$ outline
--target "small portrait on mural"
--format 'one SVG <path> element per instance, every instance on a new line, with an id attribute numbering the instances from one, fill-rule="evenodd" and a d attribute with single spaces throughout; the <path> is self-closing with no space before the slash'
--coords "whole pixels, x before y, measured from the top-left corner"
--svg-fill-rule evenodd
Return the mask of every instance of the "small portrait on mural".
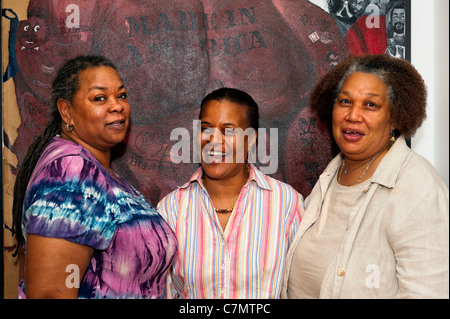
<path id="1" fill-rule="evenodd" d="M 395 1 L 397 2 L 390 3 L 390 8 L 387 17 L 386 25 L 387 31 L 387 36 L 388 44 L 387 49 L 385 53 L 399 58 L 405 58 L 405 4 L 402 2 Z"/>
<path id="2" fill-rule="evenodd" d="M 330 15 L 334 18 L 342 34 L 345 35 L 349 29 L 364 13 L 367 6 L 370 2 L 370 0 L 328 0 L 328 11 Z"/>
<path id="3" fill-rule="evenodd" d="M 308 0 L 324 10 L 334 21 L 341 34 L 347 52 L 351 55 L 360 55 L 365 53 L 378 54 L 385 52 L 387 44 L 386 37 L 386 7 L 390 0 Z"/>

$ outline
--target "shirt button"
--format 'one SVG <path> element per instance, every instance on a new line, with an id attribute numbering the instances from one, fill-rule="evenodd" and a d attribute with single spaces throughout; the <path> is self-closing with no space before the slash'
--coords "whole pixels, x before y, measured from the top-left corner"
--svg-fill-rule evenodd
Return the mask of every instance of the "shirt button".
<path id="1" fill-rule="evenodd" d="M 340 266 L 337 270 L 337 275 L 341 277 L 343 277 L 345 274 L 345 269 L 341 267 Z"/>

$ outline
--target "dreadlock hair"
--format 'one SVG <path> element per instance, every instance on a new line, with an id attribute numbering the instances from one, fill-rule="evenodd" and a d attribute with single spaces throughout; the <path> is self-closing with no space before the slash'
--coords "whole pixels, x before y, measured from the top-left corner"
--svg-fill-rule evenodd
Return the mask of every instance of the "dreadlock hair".
<path id="1" fill-rule="evenodd" d="M 59 70 L 52 84 L 51 109 L 51 118 L 40 135 L 36 138 L 30 146 L 19 169 L 14 186 L 14 198 L 12 212 L 13 218 L 12 231 L 18 243 L 17 248 L 13 256 L 17 256 L 19 247 L 23 244 L 24 240 L 23 234 L 21 229 L 23 210 L 23 205 L 28 184 L 34 169 L 40 157 L 44 150 L 50 142 L 56 135 L 61 133 L 61 129 L 63 124 L 61 116 L 57 107 L 58 100 L 63 99 L 72 102 L 75 94 L 80 89 L 79 75 L 82 71 L 92 67 L 105 66 L 111 67 L 116 70 L 116 67 L 108 60 L 101 56 L 95 56 L 90 55 L 86 56 L 81 56 L 68 60 Z"/>

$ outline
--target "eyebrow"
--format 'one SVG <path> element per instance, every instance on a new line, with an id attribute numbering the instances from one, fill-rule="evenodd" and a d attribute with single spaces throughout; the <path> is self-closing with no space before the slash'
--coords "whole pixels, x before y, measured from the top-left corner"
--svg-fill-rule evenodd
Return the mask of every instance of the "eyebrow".
<path id="1" fill-rule="evenodd" d="M 367 93 L 366 96 L 374 96 L 378 97 L 382 95 L 375 93 L 374 93 Z M 351 92 L 347 91 L 344 91 L 340 92 L 340 94 L 351 95 Z"/>
<path id="2" fill-rule="evenodd" d="M 237 127 L 239 126 L 233 123 L 224 123 L 221 125 L 226 126 L 233 126 Z M 206 121 L 201 121 L 201 124 L 211 124 L 210 122 Z"/>
<path id="3" fill-rule="evenodd" d="M 93 90 L 97 90 L 95 89 L 105 91 L 108 89 L 105 87 L 98 86 L 94 86 L 90 88 L 89 87 L 88 92 Z M 118 90 L 122 90 L 124 87 L 124 85 L 122 85 L 118 87 Z"/>

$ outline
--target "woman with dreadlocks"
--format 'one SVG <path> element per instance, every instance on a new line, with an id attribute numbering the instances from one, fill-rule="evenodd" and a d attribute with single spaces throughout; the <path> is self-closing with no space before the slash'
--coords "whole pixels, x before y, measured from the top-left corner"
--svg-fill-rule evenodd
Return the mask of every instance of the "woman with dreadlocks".
<path id="1" fill-rule="evenodd" d="M 103 57 L 83 56 L 69 60 L 59 71 L 52 85 L 52 117 L 41 135 L 31 145 L 18 173 L 14 190 L 13 214 L 15 235 L 25 251 L 25 278 L 19 283 L 19 298 L 159 298 L 164 296 L 166 274 L 176 253 L 177 241 L 173 232 L 157 212 L 137 190 L 110 169 L 111 148 L 124 140 L 129 127 L 131 111 L 125 87 L 113 64 Z"/>

